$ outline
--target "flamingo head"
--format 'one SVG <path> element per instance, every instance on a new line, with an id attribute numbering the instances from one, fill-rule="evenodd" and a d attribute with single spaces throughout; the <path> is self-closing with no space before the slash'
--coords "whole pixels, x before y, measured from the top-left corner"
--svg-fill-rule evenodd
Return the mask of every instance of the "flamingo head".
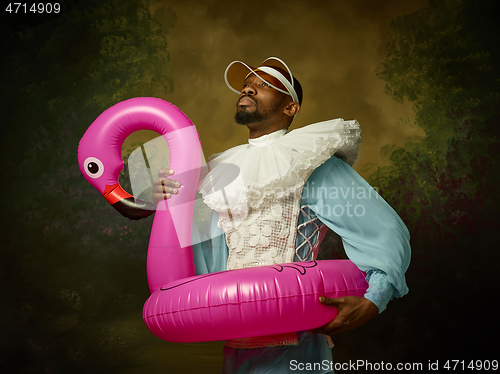
<path id="1" fill-rule="evenodd" d="M 153 203 L 143 201 L 135 198 L 124 190 L 119 183 L 118 176 L 124 165 L 121 153 L 123 143 L 127 136 L 140 128 L 138 121 L 130 119 L 130 113 L 137 110 L 137 98 L 135 98 L 135 107 L 128 106 L 126 100 L 108 109 L 97 118 L 88 129 L 80 141 L 78 151 L 78 160 L 80 171 L 88 182 L 97 189 L 114 208 L 123 215 L 134 220 L 141 219 L 153 214 L 156 208 Z"/>

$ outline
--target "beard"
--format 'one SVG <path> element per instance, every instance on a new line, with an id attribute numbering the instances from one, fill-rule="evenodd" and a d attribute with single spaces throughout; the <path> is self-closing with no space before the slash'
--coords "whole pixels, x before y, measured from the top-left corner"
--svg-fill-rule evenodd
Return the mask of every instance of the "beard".
<path id="1" fill-rule="evenodd" d="M 241 125 L 246 125 L 261 122 L 267 119 L 270 115 L 274 113 L 278 110 L 284 99 L 279 101 L 281 102 L 276 103 L 274 107 L 268 110 L 263 113 L 259 111 L 258 104 L 256 101 L 256 107 L 254 111 L 247 111 L 247 108 L 243 108 L 239 111 L 237 111 L 234 117 L 236 122 Z M 250 98 L 255 101 L 252 97 Z"/>
<path id="2" fill-rule="evenodd" d="M 247 125 L 249 124 L 263 121 L 266 117 L 256 109 L 255 111 L 251 112 L 246 111 L 246 109 L 244 109 L 240 111 L 237 111 L 234 118 L 235 118 L 236 123 L 240 124 L 241 125 Z"/>

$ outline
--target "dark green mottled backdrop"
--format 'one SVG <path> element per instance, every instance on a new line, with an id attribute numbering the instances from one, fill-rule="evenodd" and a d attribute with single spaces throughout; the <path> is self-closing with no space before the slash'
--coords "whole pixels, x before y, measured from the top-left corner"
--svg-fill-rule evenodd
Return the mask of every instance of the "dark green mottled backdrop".
<path id="1" fill-rule="evenodd" d="M 200 17 L 199 10 L 204 9 L 209 32 L 220 29 L 245 44 L 245 36 L 256 33 L 258 15 L 277 30 L 290 24 L 290 19 L 270 18 L 262 3 L 260 13 L 252 11 L 245 2 L 202 1 L 184 2 L 176 13 L 176 1 L 64 0 L 61 15 L 18 17 L 2 13 L 1 125 L 1 181 L 2 204 L 1 237 L 0 372 L 5 373 L 211 373 L 220 371 L 222 342 L 180 345 L 163 342 L 151 335 L 141 320 L 142 304 L 149 295 L 144 264 L 152 218 L 135 223 L 120 217 L 80 175 L 76 159 L 78 142 L 88 126 L 103 110 L 122 100 L 139 95 L 171 99 L 179 86 L 181 92 L 201 92 L 206 99 L 198 113 L 188 95 L 175 104 L 206 117 L 226 106 L 226 97 L 219 101 L 224 85 L 206 86 L 196 76 L 177 75 L 169 56 L 184 57 L 169 46 L 178 18 Z M 273 11 L 283 8 L 300 18 L 300 8 L 322 17 L 339 7 L 344 13 L 342 30 L 365 18 L 383 31 L 377 48 L 387 57 L 368 68 L 358 68 L 370 79 L 379 78 L 388 96 L 413 106 L 414 112 L 407 120 L 419 135 L 398 143 L 369 151 L 382 154 L 382 163 L 365 165 L 361 170 L 402 217 L 411 231 L 413 255 L 408 275 L 409 295 L 390 303 L 388 310 L 363 328 L 335 337 L 334 359 L 339 363 L 363 358 L 372 362 L 427 362 L 431 360 L 497 358 L 494 343 L 498 330 L 496 273 L 500 258 L 498 209 L 500 110 L 499 24 L 492 0 L 432 0 L 426 7 L 395 18 L 389 26 L 376 23 L 401 2 L 349 2 L 295 1 L 274 3 Z M 308 37 L 298 45 L 326 71 L 329 63 L 322 50 L 307 50 L 308 40 L 326 38 L 312 16 L 309 29 L 292 30 Z M 204 128 L 195 120 L 201 135 L 211 140 L 206 148 L 216 149 L 214 133 L 223 133 L 223 142 L 233 141 L 223 124 Z M 296 62 L 308 95 L 320 74 L 312 61 L 305 67 Z M 369 106 L 346 105 L 351 110 L 376 107 L 382 113 L 388 100 L 373 103 L 366 92 L 346 89 L 346 98 L 364 97 Z M 182 50 L 192 53 L 185 63 L 198 67 L 197 74 L 217 74 L 199 68 L 213 51 L 208 47 L 193 63 L 194 46 L 182 44 Z M 322 245 L 324 256 L 343 255 L 337 238 L 330 234 Z M 231 30 L 217 12 L 243 22 Z M 279 46 L 283 39 L 271 39 L 280 56 L 295 56 Z M 225 64 L 237 57 L 220 49 Z M 265 59 L 259 52 L 252 64 Z M 342 116 L 342 104 L 338 104 L 337 115 Z M 364 140 L 363 147 L 370 147 L 370 138 Z M 357 72 L 345 76 L 357 80 Z"/>

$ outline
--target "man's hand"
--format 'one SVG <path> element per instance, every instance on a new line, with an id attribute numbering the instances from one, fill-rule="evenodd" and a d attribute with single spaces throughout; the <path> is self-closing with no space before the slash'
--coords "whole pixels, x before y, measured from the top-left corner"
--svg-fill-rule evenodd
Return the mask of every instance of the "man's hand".
<path id="1" fill-rule="evenodd" d="M 360 326 L 379 314 L 378 308 L 369 300 L 363 297 L 351 296 L 345 296 L 347 297 L 334 298 L 320 297 L 320 302 L 324 305 L 337 308 L 338 314 L 330 323 L 310 331 L 316 333 L 321 333 L 331 335 L 350 330 Z"/>
<path id="2" fill-rule="evenodd" d="M 160 169 L 158 172 L 158 176 L 153 186 L 152 197 L 154 203 L 157 204 L 161 200 L 170 198 L 172 194 L 177 194 L 181 183 L 167 178 L 175 173 L 172 169 Z"/>

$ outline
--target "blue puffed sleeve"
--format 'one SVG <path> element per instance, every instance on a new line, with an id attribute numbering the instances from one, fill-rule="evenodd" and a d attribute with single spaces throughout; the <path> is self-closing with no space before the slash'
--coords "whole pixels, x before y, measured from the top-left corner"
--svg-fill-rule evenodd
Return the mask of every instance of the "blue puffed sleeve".
<path id="1" fill-rule="evenodd" d="M 409 233 L 407 228 L 397 214 L 369 184 L 347 164 L 336 157 L 332 157 L 312 173 L 304 187 L 301 204 L 306 205 L 315 212 L 319 219 L 342 238 L 345 251 L 350 260 L 354 262 L 362 271 L 368 272 L 378 270 L 385 273 L 390 284 L 395 288 L 394 297 L 401 297 L 408 292 L 404 274 L 409 266 L 410 256 Z"/>

